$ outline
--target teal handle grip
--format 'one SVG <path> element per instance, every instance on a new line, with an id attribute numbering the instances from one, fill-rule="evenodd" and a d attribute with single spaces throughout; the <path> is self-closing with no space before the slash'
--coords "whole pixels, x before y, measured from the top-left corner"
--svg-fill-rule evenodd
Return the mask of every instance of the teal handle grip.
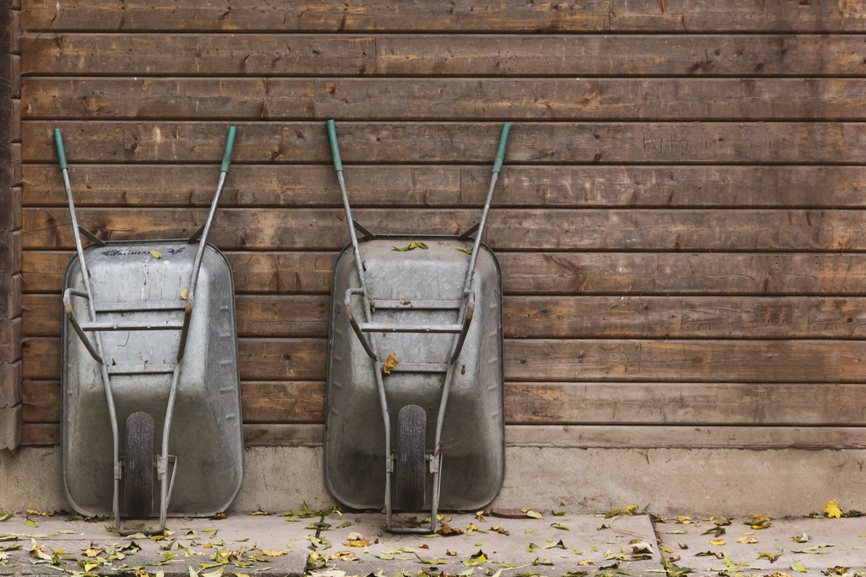
<path id="1" fill-rule="evenodd" d="M 502 131 L 499 146 L 496 157 L 494 167 L 492 172 L 496 173 L 500 172 L 504 157 L 508 139 L 511 126 L 509 123 L 504 123 Z"/>
<path id="2" fill-rule="evenodd" d="M 326 123 L 331 147 L 334 165 L 336 171 L 341 172 L 343 171 L 336 135 L 334 120 L 328 120 Z"/>
<path id="3" fill-rule="evenodd" d="M 67 163 L 63 143 L 60 129 L 54 129 L 53 133 L 59 160 L 59 163 L 61 170 L 67 169 Z"/>
<path id="4" fill-rule="evenodd" d="M 235 126 L 230 126 L 225 150 L 222 163 L 221 170 L 223 172 L 228 172 L 231 162 L 231 158 L 237 130 Z"/>

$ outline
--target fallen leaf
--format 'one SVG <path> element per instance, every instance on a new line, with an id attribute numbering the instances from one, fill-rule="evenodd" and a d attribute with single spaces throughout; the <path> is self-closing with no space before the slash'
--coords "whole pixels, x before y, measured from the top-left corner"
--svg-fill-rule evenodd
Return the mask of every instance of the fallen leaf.
<path id="1" fill-rule="evenodd" d="M 487 560 L 486 556 L 481 549 L 476 554 L 472 555 L 469 560 L 465 561 L 464 566 L 471 567 L 483 565 Z"/>
<path id="2" fill-rule="evenodd" d="M 511 533 L 500 526 L 496 525 L 492 526 L 491 529 L 496 532 L 507 536 Z"/>
<path id="3" fill-rule="evenodd" d="M 218 512 L 210 519 L 215 520 L 223 520 L 227 518 L 226 514 L 223 512 Z"/>
<path id="4" fill-rule="evenodd" d="M 465 253 L 469 255 L 471 255 L 473 251 L 474 250 L 470 248 L 458 247 L 457 250 L 458 250 Z"/>
<path id="5" fill-rule="evenodd" d="M 26 525 L 33 528 L 38 527 L 38 523 L 26 517 L 25 520 Z"/>
<path id="6" fill-rule="evenodd" d="M 359 561 L 355 554 L 350 551 L 341 551 L 343 552 L 338 552 L 331 556 L 330 557 L 331 560 L 339 560 L 348 562 L 355 561 Z"/>
<path id="7" fill-rule="evenodd" d="M 793 570 L 804 573 L 807 571 L 799 560 L 795 560 L 791 565 L 790 568 Z"/>
<path id="8" fill-rule="evenodd" d="M 183 289 L 180 294 L 182 300 L 187 300 L 188 296 L 188 289 Z M 272 513 L 267 513 L 260 511 L 262 510 L 258 510 L 256 511 L 248 514 L 253 515 L 269 515 Z"/>
<path id="9" fill-rule="evenodd" d="M 755 544 L 760 542 L 757 538 L 744 536 L 737 539 L 737 542 L 743 544 Z"/>
<path id="10" fill-rule="evenodd" d="M 651 544 L 644 542 L 640 541 L 635 543 L 631 543 L 629 546 L 631 550 L 631 554 L 646 553 L 654 553 Z"/>
<path id="11" fill-rule="evenodd" d="M 348 538 L 350 540 L 360 540 L 364 539 L 363 533 L 355 532 L 354 531 L 349 533 Z"/>
<path id="12" fill-rule="evenodd" d="M 810 537 L 807 533 L 803 533 L 800 535 L 792 537 L 793 540 L 798 543 L 804 543 L 809 541 Z"/>
<path id="13" fill-rule="evenodd" d="M 690 524 L 695 522 L 692 519 L 687 516 L 677 516 L 676 519 L 677 519 L 676 523 L 679 524 Z"/>
<path id="14" fill-rule="evenodd" d="M 751 528 L 758 530 L 768 528 L 771 524 L 771 519 L 765 515 L 759 514 L 755 514 L 752 521 L 746 521 L 745 524 L 750 525 Z"/>
<path id="15" fill-rule="evenodd" d="M 369 546 L 370 542 L 364 538 L 359 540 L 352 540 L 342 544 L 345 546 L 350 547 L 362 547 Z"/>
<path id="16" fill-rule="evenodd" d="M 595 561 L 589 560 L 582 560 L 576 563 L 580 566 L 584 566 L 595 565 Z"/>
<path id="17" fill-rule="evenodd" d="M 279 551 L 263 550 L 261 551 L 264 556 L 271 557 L 279 557 L 283 556 L 287 554 L 287 551 Z"/>
<path id="18" fill-rule="evenodd" d="M 91 558 L 96 557 L 101 554 L 105 552 L 104 551 L 103 549 L 99 549 L 89 548 L 83 552 L 84 555 Z"/>
<path id="19" fill-rule="evenodd" d="M 151 250 L 150 253 L 153 258 L 157 259 L 161 259 L 162 256 L 160 252 L 153 250 Z"/>
<path id="20" fill-rule="evenodd" d="M 715 526 L 700 534 L 702 535 L 713 534 L 717 538 L 722 535 L 726 534 L 726 530 L 723 527 Z"/>
<path id="21" fill-rule="evenodd" d="M 828 514 L 827 515 L 828 518 L 839 518 L 843 515 L 839 507 L 836 499 L 831 499 L 824 508 L 824 512 Z"/>
<path id="22" fill-rule="evenodd" d="M 392 247 L 395 251 L 403 252 L 415 249 L 415 248 L 419 248 L 424 250 L 428 249 L 428 246 L 422 242 L 416 241 L 405 247 L 401 248 L 396 247 Z"/>
<path id="23" fill-rule="evenodd" d="M 781 551 L 777 554 L 775 554 L 763 552 L 759 552 L 759 559 L 764 558 L 768 559 L 771 563 L 774 563 L 783 553 L 783 551 Z"/>
<path id="24" fill-rule="evenodd" d="M 722 546 L 726 545 L 726 542 L 722 539 L 719 539 L 715 540 L 710 540 L 710 544 L 716 546 Z"/>
<path id="25" fill-rule="evenodd" d="M 386 361 L 383 366 L 383 372 L 386 374 L 390 374 L 392 368 L 399 366 L 399 362 L 397 360 L 396 354 L 392 352 L 388 356 Z"/>
<path id="26" fill-rule="evenodd" d="M 567 527 L 559 523 L 552 523 L 550 526 L 560 530 L 570 531 L 571 530 Z"/>
<path id="27" fill-rule="evenodd" d="M 522 513 L 527 517 L 538 519 L 542 519 L 543 517 L 539 512 L 529 509 L 521 509 Z"/>
<path id="28" fill-rule="evenodd" d="M 810 547 L 806 548 L 802 550 L 796 550 L 792 553 L 817 554 L 827 554 L 830 552 L 822 552 L 818 550 L 821 549 L 836 546 L 832 544 L 817 544 Z"/>
<path id="29" fill-rule="evenodd" d="M 566 549 L 566 547 L 564 544 L 563 540 L 559 540 L 558 542 L 554 543 L 552 543 L 542 548 L 544 549 L 548 549 L 557 548 Z"/>
<path id="30" fill-rule="evenodd" d="M 5 515 L 0 516 L 0 522 L 6 521 L 12 518 L 13 517 L 15 513 L 13 512 L 14 513 L 9 513 Z"/>
<path id="31" fill-rule="evenodd" d="M 29 509 L 25 512 L 31 515 L 50 517 L 55 515 L 54 511 L 47 512 L 43 512 L 36 510 L 31 510 Z"/>

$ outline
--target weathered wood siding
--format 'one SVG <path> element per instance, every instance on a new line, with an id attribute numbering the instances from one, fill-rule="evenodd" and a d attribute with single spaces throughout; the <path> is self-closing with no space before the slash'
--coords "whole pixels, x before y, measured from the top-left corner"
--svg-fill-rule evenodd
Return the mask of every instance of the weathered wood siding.
<path id="1" fill-rule="evenodd" d="M 49 444 L 58 442 L 60 277 L 74 245 L 50 131 L 62 127 L 82 224 L 104 238 L 182 237 L 191 234 L 205 220 L 228 123 L 240 127 L 234 163 L 211 237 L 232 262 L 236 281 L 245 431 L 249 444 L 321 443 L 330 273 L 337 251 L 348 242 L 323 121 L 335 117 L 356 219 L 377 232 L 460 233 L 478 220 L 502 121 L 515 123 L 486 241 L 497 251 L 504 272 L 508 443 L 577 447 L 865 447 L 866 437 L 866 0 L 577 0 L 564 2 L 472 1 L 62 0 L 22 0 L 22 69 L 24 443 Z"/>

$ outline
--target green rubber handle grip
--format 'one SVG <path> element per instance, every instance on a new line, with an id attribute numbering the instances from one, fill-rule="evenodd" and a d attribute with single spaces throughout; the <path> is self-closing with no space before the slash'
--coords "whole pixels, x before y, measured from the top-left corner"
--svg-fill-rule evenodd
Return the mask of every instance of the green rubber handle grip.
<path id="1" fill-rule="evenodd" d="M 335 170 L 342 173 L 343 168 L 342 166 L 335 128 L 334 120 L 328 120 L 326 123 L 330 142 Z"/>
<path id="2" fill-rule="evenodd" d="M 509 123 L 504 123 L 502 131 L 499 146 L 496 157 L 494 167 L 492 172 L 496 173 L 500 172 L 504 157 L 508 139 L 511 126 Z"/>
<path id="3" fill-rule="evenodd" d="M 61 170 L 67 169 L 67 163 L 63 143 L 60 129 L 54 129 L 53 133 L 59 160 L 59 163 Z"/>
<path id="4" fill-rule="evenodd" d="M 222 163 L 221 170 L 223 172 L 228 172 L 231 162 L 231 158 L 237 130 L 235 126 L 230 126 L 225 150 Z"/>

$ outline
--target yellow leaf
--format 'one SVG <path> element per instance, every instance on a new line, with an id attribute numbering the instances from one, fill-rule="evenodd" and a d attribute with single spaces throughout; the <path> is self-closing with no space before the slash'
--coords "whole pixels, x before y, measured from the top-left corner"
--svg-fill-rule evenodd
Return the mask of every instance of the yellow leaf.
<path id="1" fill-rule="evenodd" d="M 187 300 L 188 296 L 188 289 L 185 289 L 181 291 L 181 299 L 186 300 Z M 252 515 L 266 515 L 268 514 L 260 511 L 256 511 L 258 512 L 249 513 Z"/>
<path id="2" fill-rule="evenodd" d="M 268 557 L 279 557 L 283 556 L 287 554 L 287 551 L 278 551 L 262 550 L 262 554 Z"/>
<path id="3" fill-rule="evenodd" d="M 369 541 L 365 539 L 360 540 L 352 540 L 343 544 L 344 546 L 351 547 L 364 547 L 370 545 Z"/>
<path id="4" fill-rule="evenodd" d="M 576 564 L 582 566 L 595 565 L 595 561 L 590 560 L 586 559 L 587 560 L 581 560 Z"/>
<path id="5" fill-rule="evenodd" d="M 828 518 L 839 518 L 842 516 L 842 512 L 839 507 L 836 499 L 833 499 L 829 502 L 828 502 L 824 510 L 825 513 L 827 513 Z"/>
<path id="6" fill-rule="evenodd" d="M 677 519 L 676 523 L 681 524 L 689 524 L 693 523 L 693 520 L 686 516 L 677 516 L 676 519 Z"/>
<path id="7" fill-rule="evenodd" d="M 718 546 L 722 546 L 726 545 L 726 543 L 723 539 L 719 539 L 717 540 L 710 540 L 710 544 L 713 545 Z"/>
<path id="8" fill-rule="evenodd" d="M 26 512 L 31 515 L 44 516 L 48 517 L 49 516 L 53 516 L 56 514 L 52 511 L 53 512 L 41 512 L 37 510 L 33 510 L 28 509 Z"/>
<path id="9" fill-rule="evenodd" d="M 392 352 L 389 355 L 386 361 L 383 366 L 383 372 L 386 374 L 390 374 L 392 368 L 399 366 L 399 362 L 397 360 L 396 354 Z"/>
<path id="10" fill-rule="evenodd" d="M 85 572 L 89 572 L 92 569 L 100 565 L 98 564 L 100 563 L 90 562 L 83 562 L 82 565 L 85 571 Z"/>
<path id="11" fill-rule="evenodd" d="M 639 506 L 636 504 L 629 504 L 623 511 L 624 514 L 629 515 L 634 515 L 637 511 Z"/>
<path id="12" fill-rule="evenodd" d="M 151 250 L 150 253 L 153 257 L 157 259 L 161 259 L 162 256 L 160 252 L 153 250 Z"/>
<path id="13" fill-rule="evenodd" d="M 88 548 L 83 554 L 88 557 L 92 558 L 97 556 L 104 552 L 102 549 L 98 549 Z"/>
<path id="14" fill-rule="evenodd" d="M 739 543 L 746 544 L 754 544 L 759 543 L 759 539 L 752 537 L 748 537 L 744 536 L 737 539 L 738 544 Z"/>

